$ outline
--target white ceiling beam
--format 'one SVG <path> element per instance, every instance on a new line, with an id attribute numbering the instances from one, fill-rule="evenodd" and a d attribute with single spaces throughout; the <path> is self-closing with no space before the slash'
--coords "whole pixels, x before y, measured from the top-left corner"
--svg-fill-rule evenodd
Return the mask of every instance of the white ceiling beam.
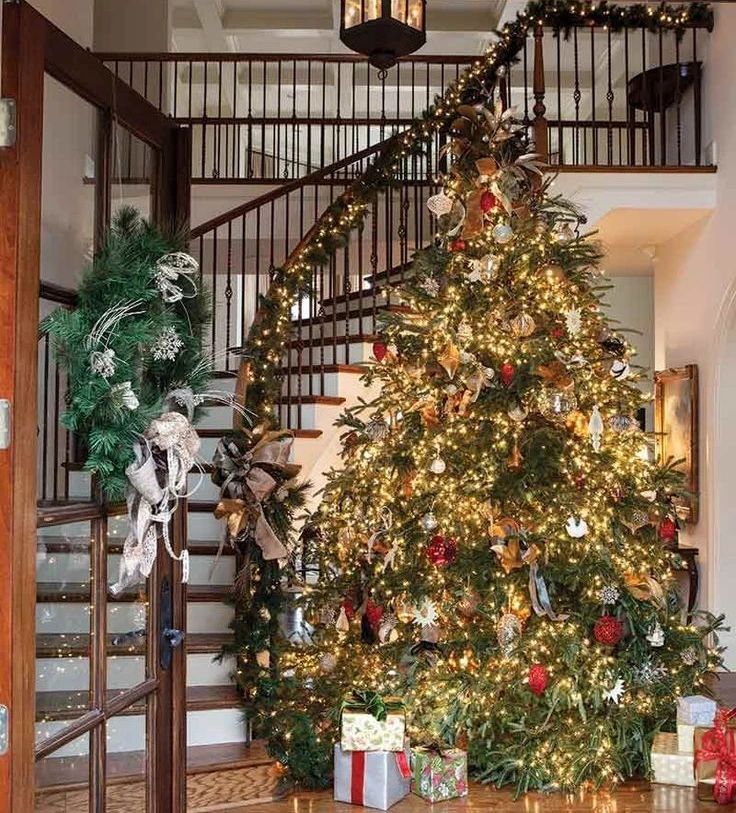
<path id="1" fill-rule="evenodd" d="M 225 10 L 221 18 L 221 24 L 226 33 L 236 33 L 240 31 L 251 31 L 255 29 L 268 30 L 291 30 L 295 29 L 304 30 L 314 29 L 334 31 L 333 13 L 331 9 L 323 11 L 306 9 L 297 13 L 287 11 L 256 9 L 229 8 Z M 205 3 L 209 0 L 196 0 Z"/>

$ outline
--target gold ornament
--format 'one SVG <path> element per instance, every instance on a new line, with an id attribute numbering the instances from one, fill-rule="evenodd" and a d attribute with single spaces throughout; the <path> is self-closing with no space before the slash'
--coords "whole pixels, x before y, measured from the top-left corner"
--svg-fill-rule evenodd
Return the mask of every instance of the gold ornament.
<path id="1" fill-rule="evenodd" d="M 520 451 L 516 438 L 514 441 L 514 445 L 510 454 L 507 459 L 507 467 L 511 470 L 518 470 L 521 466 L 524 459 Z"/>
<path id="2" fill-rule="evenodd" d="M 477 610 L 481 600 L 480 595 L 471 587 L 467 587 L 462 596 L 457 606 L 457 611 L 463 618 L 470 619 L 474 617 L 477 613 Z"/>
<path id="3" fill-rule="evenodd" d="M 509 322 L 510 329 L 513 335 L 518 338 L 526 338 L 532 335 L 536 328 L 536 324 L 533 318 L 524 312 L 513 317 Z"/>
<path id="4" fill-rule="evenodd" d="M 564 270 L 560 265 L 551 263 L 543 266 L 542 271 L 549 283 L 555 285 L 563 283 L 566 279 L 566 275 Z"/>
<path id="5" fill-rule="evenodd" d="M 460 362 L 460 352 L 457 346 L 450 342 L 437 357 L 438 362 L 447 373 L 450 379 L 454 378 Z"/>
<path id="6" fill-rule="evenodd" d="M 565 420 L 566 427 L 578 437 L 585 438 L 588 433 L 588 425 L 589 421 L 587 416 L 580 410 L 575 410 L 568 414 Z"/>
<path id="7" fill-rule="evenodd" d="M 261 650 L 256 655 L 256 661 L 258 666 L 263 669 L 270 669 L 270 652 L 267 650 Z"/>

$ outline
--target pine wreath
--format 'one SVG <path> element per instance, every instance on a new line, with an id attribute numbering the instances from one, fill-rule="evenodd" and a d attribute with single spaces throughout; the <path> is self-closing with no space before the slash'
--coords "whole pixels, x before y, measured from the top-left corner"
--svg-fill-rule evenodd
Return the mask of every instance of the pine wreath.
<path id="1" fill-rule="evenodd" d="M 167 411 L 192 412 L 201 402 L 211 374 L 211 361 L 202 354 L 203 329 L 210 316 L 208 297 L 200 290 L 196 261 L 182 252 L 185 243 L 183 233 L 166 234 L 145 220 L 134 208 L 124 208 L 115 216 L 103 244 L 83 278 L 74 310 L 58 309 L 45 320 L 41 328 L 52 336 L 59 363 L 68 373 L 68 406 L 61 423 L 76 434 L 86 455 L 84 469 L 96 475 L 104 496 L 112 502 L 123 498 L 129 485 L 125 469 L 134 461 L 134 445 L 153 421 Z"/>

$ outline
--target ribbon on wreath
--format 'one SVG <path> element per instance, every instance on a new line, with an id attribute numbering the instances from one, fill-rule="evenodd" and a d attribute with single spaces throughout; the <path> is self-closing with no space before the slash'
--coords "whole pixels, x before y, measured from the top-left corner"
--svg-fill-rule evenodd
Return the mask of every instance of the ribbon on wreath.
<path id="1" fill-rule="evenodd" d="M 345 711 L 352 711 L 368 713 L 380 722 L 385 721 L 390 713 L 405 713 L 404 703 L 400 698 L 383 696 L 376 692 L 355 690 L 341 703 L 340 716 Z"/>
<path id="2" fill-rule="evenodd" d="M 221 498 L 215 510 L 216 519 L 226 519 L 228 534 L 231 541 L 241 538 L 252 528 L 253 536 L 266 561 L 287 557 L 288 552 L 266 519 L 262 504 L 278 487 L 279 481 L 269 473 L 268 468 L 283 473 L 288 480 L 297 474 L 301 467 L 288 463 L 294 436 L 287 432 L 266 432 L 254 446 L 246 448 L 237 435 L 222 438 L 218 443 L 213 459 L 214 470 L 212 480 L 221 487 Z"/>
<path id="3" fill-rule="evenodd" d="M 723 805 L 732 803 L 736 798 L 736 730 L 728 724 L 736 717 L 736 709 L 731 710 L 719 709 L 716 714 L 713 727 L 702 734 L 701 747 L 696 751 L 695 758 L 696 768 L 706 762 L 716 762 L 713 792 L 714 801 Z"/>
<path id="4" fill-rule="evenodd" d="M 154 274 L 154 281 L 165 303 L 176 303 L 185 298 L 191 298 L 197 295 L 197 283 L 194 278 L 199 269 L 199 263 L 190 255 L 183 252 L 172 252 L 161 257 L 156 264 Z"/>
<path id="5" fill-rule="evenodd" d="M 172 558 L 182 563 L 182 582 L 187 583 L 189 574 L 189 556 L 186 550 L 177 555 L 172 548 L 169 533 L 169 523 L 181 497 L 186 496 L 187 476 L 195 464 L 200 445 L 199 436 L 187 417 L 177 412 L 167 412 L 151 422 L 142 439 L 136 442 L 134 448 L 135 460 L 126 469 L 129 485 L 127 500 L 129 527 L 121 558 L 118 581 L 109 588 L 115 596 L 129 587 L 144 581 L 150 575 L 157 553 L 158 525 L 167 551 Z"/>

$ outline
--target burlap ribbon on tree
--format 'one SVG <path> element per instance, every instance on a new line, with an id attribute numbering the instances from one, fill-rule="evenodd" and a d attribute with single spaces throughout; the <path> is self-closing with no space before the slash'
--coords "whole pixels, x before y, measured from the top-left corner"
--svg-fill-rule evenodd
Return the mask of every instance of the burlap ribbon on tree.
<path id="1" fill-rule="evenodd" d="M 299 473 L 300 466 L 288 463 L 293 443 L 293 436 L 287 431 L 265 432 L 252 448 L 246 448 L 233 435 L 219 440 L 213 459 L 214 471 L 212 480 L 221 487 L 221 498 L 215 510 L 216 519 L 226 519 L 227 535 L 231 542 L 246 538 L 251 533 L 265 560 L 286 558 L 288 551 L 271 527 L 264 513 L 263 504 L 275 491 L 280 483 L 269 471 L 280 471 L 287 480 Z"/>

